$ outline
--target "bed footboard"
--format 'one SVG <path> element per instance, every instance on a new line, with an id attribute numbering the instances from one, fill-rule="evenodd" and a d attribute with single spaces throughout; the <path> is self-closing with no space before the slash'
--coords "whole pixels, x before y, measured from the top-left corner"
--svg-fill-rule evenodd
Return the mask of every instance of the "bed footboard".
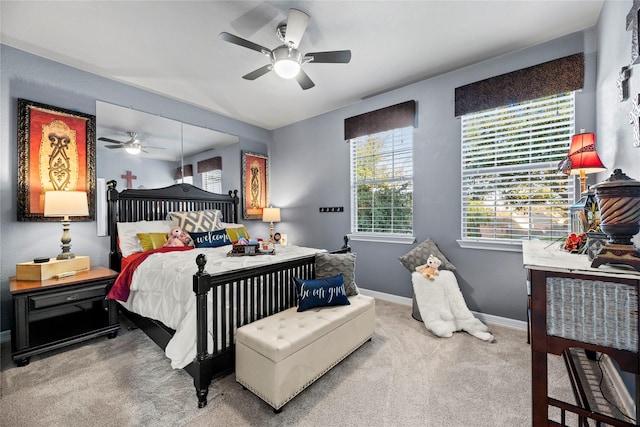
<path id="1" fill-rule="evenodd" d="M 196 260 L 198 271 L 193 278 L 193 289 L 196 296 L 197 336 L 196 359 L 185 368 L 194 378 L 199 409 L 207 404 L 208 388 L 213 378 L 233 371 L 235 358 L 234 333 L 237 328 L 294 306 L 296 302 L 296 294 L 292 277 L 310 279 L 315 278 L 315 255 L 271 265 L 212 275 L 205 271 L 206 256 L 200 253 Z M 213 319 L 208 319 L 208 295 L 211 290 L 212 307 L 229 307 L 225 310 L 213 310 Z M 212 353 L 208 352 L 208 324 L 212 326 L 214 336 Z"/>

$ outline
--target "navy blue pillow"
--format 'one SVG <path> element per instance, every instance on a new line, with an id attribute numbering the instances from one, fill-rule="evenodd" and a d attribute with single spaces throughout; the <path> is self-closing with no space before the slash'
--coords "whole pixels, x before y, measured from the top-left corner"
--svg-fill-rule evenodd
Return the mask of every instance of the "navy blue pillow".
<path id="1" fill-rule="evenodd" d="M 295 284 L 299 302 L 297 311 L 301 312 L 314 307 L 318 307 L 338 305 L 350 305 L 345 289 L 342 274 L 322 279 L 309 280 L 293 278 Z"/>
<path id="2" fill-rule="evenodd" d="M 203 232 L 191 232 L 189 233 L 194 242 L 196 248 L 217 247 L 231 244 L 231 240 L 224 229 L 220 230 Z"/>

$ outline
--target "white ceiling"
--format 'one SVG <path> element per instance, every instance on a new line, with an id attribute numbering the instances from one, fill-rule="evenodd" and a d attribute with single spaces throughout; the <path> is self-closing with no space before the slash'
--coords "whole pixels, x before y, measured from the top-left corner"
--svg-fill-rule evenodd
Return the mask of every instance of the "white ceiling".
<path id="1" fill-rule="evenodd" d="M 604 0 L 534 1 L 512 0 L 492 1 L 260 1 L 13 1 L 1 0 L 1 42 L 6 44 L 78 68 L 182 101 L 268 129 L 274 129 L 348 105 L 366 97 L 559 37 L 595 25 Z M 258 52 L 221 41 L 217 34 L 226 31 L 271 49 L 281 44 L 275 34 L 276 25 L 284 20 L 290 7 L 301 9 L 312 17 L 300 44 L 301 52 L 351 49 L 352 57 L 350 64 L 305 64 L 304 69 L 317 86 L 304 92 L 295 81 L 281 79 L 271 72 L 251 82 L 240 77 L 268 63 L 268 59 Z"/>

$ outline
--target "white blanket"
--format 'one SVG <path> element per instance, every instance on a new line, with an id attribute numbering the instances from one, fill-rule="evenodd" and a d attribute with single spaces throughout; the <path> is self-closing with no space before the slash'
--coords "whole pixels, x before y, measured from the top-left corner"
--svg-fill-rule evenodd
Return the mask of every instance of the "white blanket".
<path id="1" fill-rule="evenodd" d="M 417 272 L 412 273 L 413 288 L 418 308 L 423 321 L 427 329 L 439 337 L 451 337 L 455 331 L 465 331 L 479 339 L 491 342 L 495 341 L 493 335 L 488 332 L 488 327 L 475 317 L 467 307 L 453 272 L 446 270 L 442 270 L 430 281 Z"/>
<path id="2" fill-rule="evenodd" d="M 171 360 L 171 366 L 176 369 L 186 367 L 196 356 L 196 312 L 195 295 L 193 291 L 193 275 L 197 272 L 196 257 L 202 252 L 207 258 L 205 270 L 211 274 L 276 263 L 312 255 L 325 250 L 288 245 L 278 247 L 275 255 L 267 255 L 232 257 L 227 256 L 231 246 L 197 249 L 185 251 L 160 253 L 152 254 L 137 268 L 132 277 L 131 292 L 126 303 L 120 302 L 125 308 L 140 315 L 158 320 L 176 331 L 166 348 L 165 353 Z M 208 351 L 213 352 L 213 334 L 209 323 Z M 208 319 L 212 317 L 212 300 L 210 291 Z M 234 338 L 227 336 L 227 341 Z M 217 337 L 220 343 L 221 337 Z"/>

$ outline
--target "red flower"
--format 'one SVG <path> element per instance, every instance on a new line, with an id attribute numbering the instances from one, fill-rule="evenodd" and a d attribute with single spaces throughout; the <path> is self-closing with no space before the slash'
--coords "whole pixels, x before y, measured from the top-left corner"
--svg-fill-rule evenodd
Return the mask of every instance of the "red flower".
<path id="1" fill-rule="evenodd" d="M 586 242 L 586 235 L 587 234 L 583 233 L 579 235 L 572 233 L 567 238 L 565 244 L 564 249 L 571 252 L 575 252 L 579 251 Z"/>

